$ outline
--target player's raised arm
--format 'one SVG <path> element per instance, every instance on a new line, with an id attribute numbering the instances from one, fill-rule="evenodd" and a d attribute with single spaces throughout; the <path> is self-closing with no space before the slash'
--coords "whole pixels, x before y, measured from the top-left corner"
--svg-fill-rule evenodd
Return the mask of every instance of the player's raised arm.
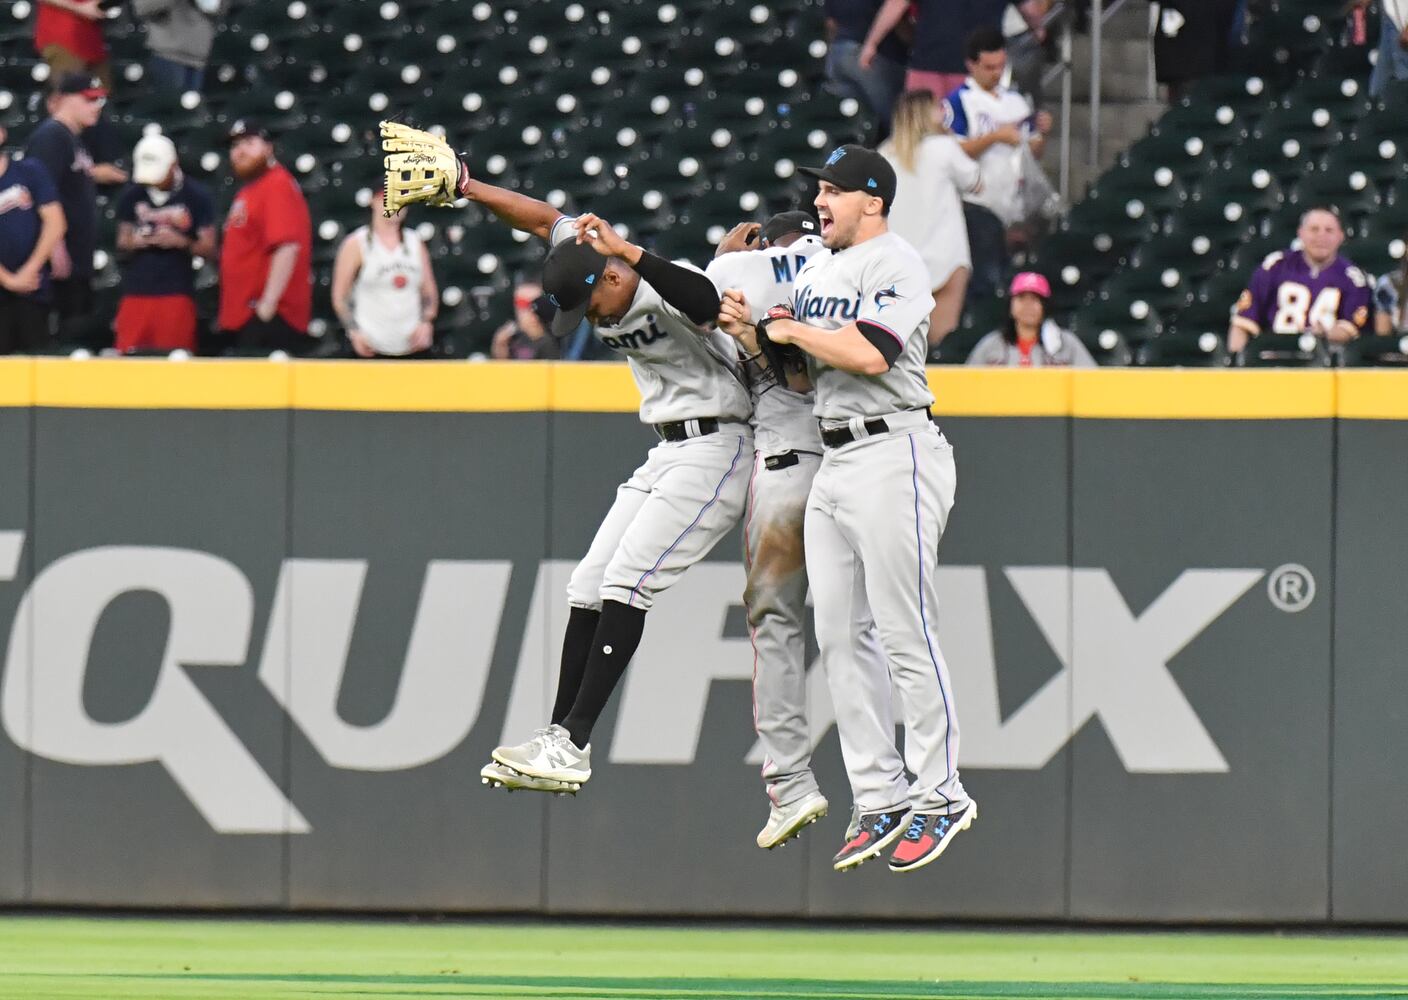
<path id="1" fill-rule="evenodd" d="M 451 206 L 461 197 L 481 204 L 508 225 L 547 240 L 551 239 L 553 227 L 564 215 L 548 203 L 474 179 L 468 167 L 443 139 L 434 134 L 395 122 L 382 122 L 380 126 L 384 153 L 385 181 L 384 209 L 389 217 L 407 204 L 423 203 L 438 206 Z"/>
<path id="2" fill-rule="evenodd" d="M 659 257 L 626 240 L 606 221 L 593 214 L 587 213 L 576 218 L 573 224 L 577 230 L 576 242 L 588 244 L 604 257 L 622 259 L 658 292 L 662 299 L 696 325 L 703 328 L 712 328 L 720 310 L 720 296 L 712 281 L 703 273 Z"/>

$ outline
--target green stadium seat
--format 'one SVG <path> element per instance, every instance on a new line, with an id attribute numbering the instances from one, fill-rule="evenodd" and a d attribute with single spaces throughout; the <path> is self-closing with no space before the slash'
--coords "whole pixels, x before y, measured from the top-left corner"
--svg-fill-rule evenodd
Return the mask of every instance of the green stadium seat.
<path id="1" fill-rule="evenodd" d="M 1186 332 L 1180 329 L 1167 331 L 1157 337 L 1142 344 L 1136 353 L 1136 364 L 1148 367 L 1221 367 L 1226 365 L 1226 353 L 1223 338 L 1219 332 L 1190 330 Z"/>
<path id="2" fill-rule="evenodd" d="M 1075 312 L 1071 328 L 1089 348 L 1092 343 L 1101 346 L 1101 335 L 1109 331 L 1117 335 L 1126 344 L 1135 346 L 1160 334 L 1164 327 L 1159 314 L 1142 301 L 1131 302 L 1114 298 L 1103 293 Z M 1116 350 L 1118 345 L 1113 344 L 1101 350 Z"/>
<path id="3" fill-rule="evenodd" d="M 1236 358 L 1234 364 L 1243 367 L 1262 367 L 1269 366 L 1292 367 L 1330 367 L 1331 357 L 1323 339 L 1309 334 L 1293 335 L 1282 335 L 1263 333 L 1251 339 L 1247 346 Z"/>
<path id="4" fill-rule="evenodd" d="M 1383 367 L 1408 368 L 1408 336 L 1391 335 L 1387 336 L 1366 335 L 1351 341 L 1343 346 L 1340 355 L 1340 363 L 1345 367 Z"/>

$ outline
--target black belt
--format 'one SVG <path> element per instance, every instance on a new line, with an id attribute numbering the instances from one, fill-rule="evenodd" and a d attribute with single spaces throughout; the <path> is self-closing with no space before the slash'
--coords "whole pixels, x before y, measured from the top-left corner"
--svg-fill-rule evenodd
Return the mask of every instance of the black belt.
<path id="1" fill-rule="evenodd" d="M 776 470 L 788 468 L 798 465 L 800 460 L 798 453 L 795 450 L 765 457 L 764 462 L 766 470 Z"/>
<path id="2" fill-rule="evenodd" d="M 826 447 L 833 448 L 851 443 L 859 439 L 849 427 L 843 426 L 831 429 L 823 429 L 821 433 L 823 443 Z M 866 436 L 873 436 L 889 432 L 890 427 L 884 418 L 871 418 L 864 421 L 863 425 L 867 433 Z"/>
<path id="3" fill-rule="evenodd" d="M 678 442 L 686 440 L 693 436 L 702 436 L 714 433 L 719 430 L 719 421 L 715 418 L 700 418 L 693 421 L 676 421 L 653 425 L 661 439 L 667 442 Z M 688 431 L 688 426 L 691 422 L 697 424 L 698 433 L 692 436 Z"/>
<path id="4" fill-rule="evenodd" d="M 834 448 L 851 443 L 859 439 L 847 425 L 831 429 L 822 429 L 821 435 L 823 443 L 826 447 Z M 884 418 L 877 417 L 865 420 L 863 424 L 867 437 L 889 432 L 890 427 Z M 931 407 L 923 407 L 925 412 L 932 421 Z"/>

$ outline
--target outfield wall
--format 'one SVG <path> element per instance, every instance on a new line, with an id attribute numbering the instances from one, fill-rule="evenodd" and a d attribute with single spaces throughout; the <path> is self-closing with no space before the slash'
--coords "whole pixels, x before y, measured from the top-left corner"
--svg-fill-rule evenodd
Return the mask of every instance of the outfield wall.
<path id="1" fill-rule="evenodd" d="M 784 851 L 762 853 L 752 842 L 767 813 L 754 754 L 738 534 L 656 605 L 640 653 L 595 741 L 596 777 L 577 800 L 488 791 L 477 780 L 490 748 L 541 723 L 551 700 L 566 578 L 614 493 L 654 438 L 633 416 L 637 398 L 622 365 L 0 360 L 0 624 L 6 640 L 0 722 L 0 902 L 18 904 L 501 911 L 549 913 L 1408 922 L 1408 804 L 1398 766 L 1408 755 L 1408 531 L 1408 379 L 1385 372 L 932 371 L 939 421 L 958 452 L 959 498 L 942 548 L 940 633 L 957 689 L 965 780 L 982 814 L 937 867 L 901 879 L 875 864 L 843 877 L 830 871 L 849 802 L 824 684 L 815 676 L 816 767 L 834 814 Z"/>

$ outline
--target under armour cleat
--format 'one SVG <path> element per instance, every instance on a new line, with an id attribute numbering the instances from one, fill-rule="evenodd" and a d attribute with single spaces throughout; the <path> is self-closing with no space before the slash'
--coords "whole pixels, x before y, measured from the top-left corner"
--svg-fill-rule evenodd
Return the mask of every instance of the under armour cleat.
<path id="1" fill-rule="evenodd" d="M 894 810 L 865 813 L 860 815 L 856 835 L 846 842 L 841 851 L 836 854 L 833 860 L 833 868 L 837 871 L 845 871 L 855 867 L 876 856 L 906 831 L 905 820 L 910 810 L 906 806 Z"/>
<path id="2" fill-rule="evenodd" d="M 958 813 L 943 815 L 931 813 L 913 813 L 902 838 L 889 858 L 890 871 L 903 872 L 915 870 L 937 859 L 943 852 L 956 834 L 969 828 L 976 817 L 976 803 L 970 800 L 966 807 Z"/>
<path id="3" fill-rule="evenodd" d="M 523 775 L 535 778 L 560 782 L 571 786 L 570 791 L 576 791 L 591 777 L 590 756 L 590 745 L 580 749 L 574 745 L 566 729 L 555 724 L 535 733 L 533 738 L 523 744 L 512 747 L 498 747 L 492 753 L 493 760 Z"/>
<path id="4" fill-rule="evenodd" d="M 757 836 L 756 841 L 760 848 L 771 849 L 779 846 L 801 833 L 804 828 L 828 814 L 828 801 L 818 792 L 812 792 L 796 802 L 786 805 L 771 807 L 767 823 Z"/>
<path id="5" fill-rule="evenodd" d="M 492 761 L 480 771 L 482 783 L 494 788 L 501 788 L 508 792 L 521 790 L 554 793 L 561 795 L 574 795 L 580 786 L 574 785 L 564 782 L 536 778 L 523 774 L 496 761 Z"/>

